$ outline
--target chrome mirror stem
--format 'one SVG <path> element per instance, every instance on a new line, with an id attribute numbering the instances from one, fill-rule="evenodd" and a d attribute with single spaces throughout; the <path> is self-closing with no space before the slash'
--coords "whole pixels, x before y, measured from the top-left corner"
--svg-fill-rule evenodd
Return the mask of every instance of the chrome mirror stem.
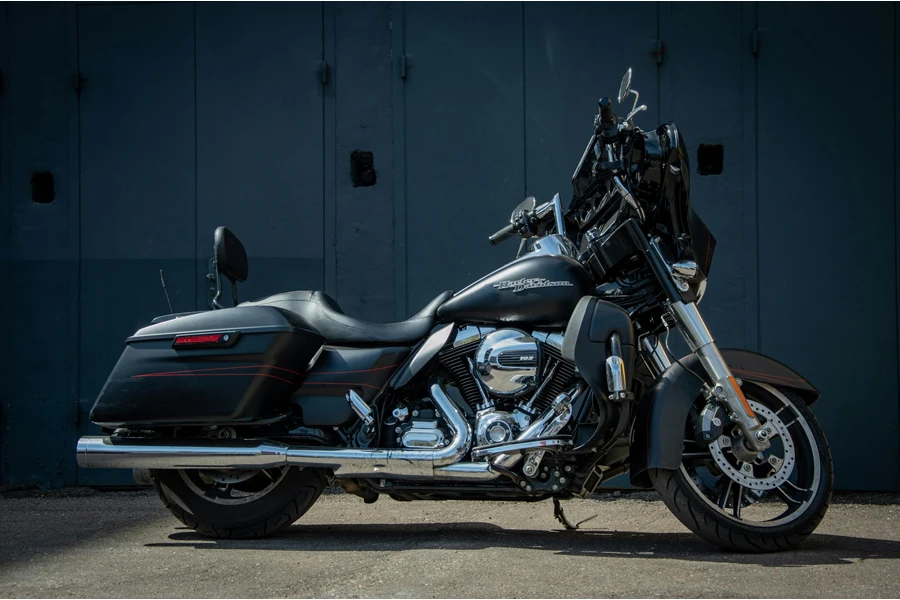
<path id="1" fill-rule="evenodd" d="M 557 231 L 560 235 L 565 235 L 566 232 L 564 218 L 559 194 L 557 192 L 551 202 L 553 208 Z"/>

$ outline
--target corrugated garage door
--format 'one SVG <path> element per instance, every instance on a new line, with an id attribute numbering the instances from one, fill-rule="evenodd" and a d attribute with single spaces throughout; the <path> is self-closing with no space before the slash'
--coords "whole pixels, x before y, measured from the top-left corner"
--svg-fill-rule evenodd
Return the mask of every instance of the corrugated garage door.
<path id="1" fill-rule="evenodd" d="M 760 4 L 759 9 L 760 49 L 758 60 L 758 168 L 761 350 L 792 365 L 824 393 L 815 411 L 825 429 L 834 455 L 838 485 L 843 488 L 889 489 L 898 486 L 898 436 L 896 222 L 894 198 L 894 82 L 893 6 L 889 4 L 820 4 L 813 10 L 804 5 Z"/>
<path id="2" fill-rule="evenodd" d="M 439 4 L 413 3 L 402 6 L 408 75 L 404 82 L 406 165 L 406 196 L 396 201 L 405 202 L 406 242 L 407 313 L 412 314 L 442 290 L 460 288 L 514 258 L 516 247 L 514 240 L 492 249 L 486 238 L 508 222 L 510 212 L 529 193 L 543 203 L 558 191 L 566 203 L 571 198 L 571 175 L 589 138 L 597 100 L 604 95 L 614 96 L 627 65 L 636 69 L 635 85 L 650 103 L 657 98 L 656 63 L 651 51 L 656 33 L 656 6 L 631 4 L 490 3 Z M 627 28 L 614 27 L 605 32 L 601 49 L 594 35 L 577 35 L 587 23 L 629 23 Z"/>
<path id="3" fill-rule="evenodd" d="M 240 289 L 244 298 L 290 289 L 319 288 L 323 286 L 323 99 L 316 72 L 322 56 L 322 5 L 285 3 L 276 5 L 214 4 L 189 4 L 86 5 L 78 8 L 79 65 L 84 81 L 80 99 L 81 235 L 80 345 L 79 392 L 84 432 L 93 430 L 85 416 L 121 351 L 123 339 L 154 316 L 169 312 L 159 282 L 159 270 L 163 268 L 175 311 L 205 308 L 208 298 L 205 276 L 215 226 L 228 224 L 244 242 L 250 258 L 250 278 Z M 77 477 L 80 484 L 126 482 L 129 474 L 82 470 Z"/>
<path id="4" fill-rule="evenodd" d="M 515 3 L 412 3 L 403 6 L 404 13 L 408 75 L 405 81 L 406 188 L 407 312 L 413 314 L 444 289 L 458 289 L 511 259 L 515 250 L 512 242 L 492 251 L 486 237 L 507 223 L 511 210 L 525 197 L 524 162 L 522 43 L 522 7 Z"/>

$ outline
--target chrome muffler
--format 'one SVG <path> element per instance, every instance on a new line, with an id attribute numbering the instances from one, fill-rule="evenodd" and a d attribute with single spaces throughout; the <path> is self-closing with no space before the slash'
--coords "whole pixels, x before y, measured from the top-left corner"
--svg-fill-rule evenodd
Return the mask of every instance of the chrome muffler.
<path id="1" fill-rule="evenodd" d="M 417 449 L 381 449 L 296 447 L 268 441 L 198 442 L 172 440 L 161 442 L 151 440 L 131 443 L 101 436 L 88 436 L 80 438 L 77 444 L 77 465 L 83 468 L 174 469 L 202 469 L 217 470 L 240 469 L 263 469 L 287 466 L 330 468 L 336 478 L 363 477 L 473 481 L 490 481 L 500 476 L 492 467 L 492 462 L 460 463 L 460 459 L 468 452 L 472 442 L 471 428 L 461 412 L 437 383 L 429 387 L 430 396 L 452 430 L 450 442 L 445 447 Z M 527 437 L 538 437 L 542 430 L 531 427 L 519 437 L 518 442 L 527 442 Z M 518 460 L 522 456 L 504 456 L 503 467 Z M 549 418 L 557 413 L 551 408 Z"/>
<path id="2" fill-rule="evenodd" d="M 414 449 L 378 449 L 299 447 L 270 442 L 169 442 L 162 443 L 151 441 L 136 443 L 119 442 L 109 437 L 92 436 L 80 438 L 77 445 L 77 464 L 84 468 L 175 469 L 263 469 L 286 466 L 318 467 L 331 469 L 337 478 L 358 477 L 424 478 L 437 478 L 439 469 L 452 465 L 456 467 L 441 473 L 441 478 L 479 480 L 494 478 L 498 475 L 488 470 L 461 468 L 455 465 L 468 451 L 472 441 L 472 430 L 460 411 L 437 383 L 430 385 L 430 396 L 445 418 L 453 434 L 448 445 L 438 448 Z"/>

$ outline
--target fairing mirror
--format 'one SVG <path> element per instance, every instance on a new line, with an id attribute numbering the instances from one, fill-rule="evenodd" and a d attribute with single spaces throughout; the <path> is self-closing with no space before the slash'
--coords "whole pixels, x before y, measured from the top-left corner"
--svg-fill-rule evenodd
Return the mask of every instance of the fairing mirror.
<path id="1" fill-rule="evenodd" d="M 529 196 L 516 207 L 511 214 L 510 219 L 510 223 L 514 223 L 518 214 L 527 211 L 533 211 L 536 205 L 536 201 L 533 196 Z"/>
<path id="2" fill-rule="evenodd" d="M 635 115 L 642 111 L 647 110 L 648 106 L 644 105 L 638 106 L 639 96 L 639 92 L 631 89 L 632 69 L 629 67 L 622 79 L 618 95 L 618 101 L 621 105 L 629 95 L 633 94 L 635 97 L 634 103 L 632 109 L 625 118 L 625 122 L 630 124 Z"/>
<path id="3" fill-rule="evenodd" d="M 631 91 L 631 87 L 632 69 L 629 67 L 621 81 L 620 88 L 618 94 L 618 103 L 622 104 L 627 97 Z"/>

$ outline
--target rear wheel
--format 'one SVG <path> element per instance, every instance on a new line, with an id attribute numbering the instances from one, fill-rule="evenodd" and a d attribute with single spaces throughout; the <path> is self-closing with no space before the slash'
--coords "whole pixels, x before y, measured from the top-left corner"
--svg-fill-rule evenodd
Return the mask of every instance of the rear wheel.
<path id="1" fill-rule="evenodd" d="M 304 469 L 296 467 L 283 467 L 263 470 L 154 470 L 151 474 L 155 489 L 168 510 L 188 527 L 206 536 L 231 539 L 264 537 L 292 524 L 308 510 L 318 498 L 325 486 L 325 476 L 319 469 Z"/>
<path id="2" fill-rule="evenodd" d="M 822 520 L 829 505 L 833 484 L 833 465 L 825 437 L 812 412 L 802 400 L 792 393 L 764 384 L 746 383 L 743 391 L 755 412 L 770 434 L 771 447 L 757 454 L 748 453 L 741 444 L 737 428 L 726 424 L 721 434 L 710 442 L 699 442 L 702 436 L 696 422 L 704 417 L 698 410 L 692 410 L 686 423 L 682 464 L 678 470 L 655 470 L 649 473 L 654 486 L 668 507 L 682 523 L 702 538 L 725 549 L 752 552 L 777 551 L 797 545 L 810 535 Z"/>

